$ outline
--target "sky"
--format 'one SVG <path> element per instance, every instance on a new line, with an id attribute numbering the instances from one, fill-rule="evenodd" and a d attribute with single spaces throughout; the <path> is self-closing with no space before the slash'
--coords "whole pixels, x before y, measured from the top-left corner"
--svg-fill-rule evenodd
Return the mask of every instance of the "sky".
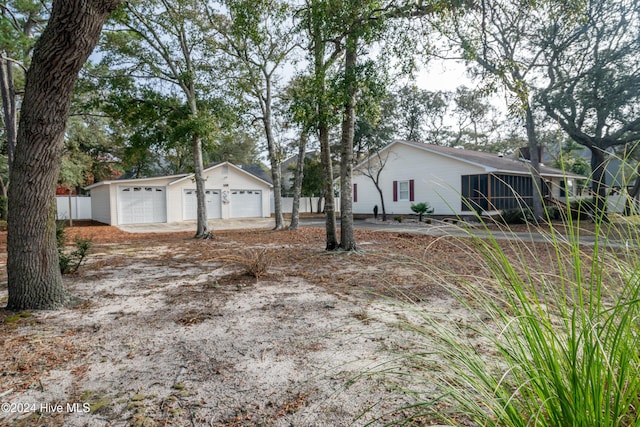
<path id="1" fill-rule="evenodd" d="M 453 91 L 458 87 L 464 85 L 468 87 L 474 87 L 475 83 L 470 80 L 466 74 L 466 68 L 461 62 L 450 60 L 434 60 L 424 68 L 418 75 L 416 83 L 420 88 L 432 91 Z"/>

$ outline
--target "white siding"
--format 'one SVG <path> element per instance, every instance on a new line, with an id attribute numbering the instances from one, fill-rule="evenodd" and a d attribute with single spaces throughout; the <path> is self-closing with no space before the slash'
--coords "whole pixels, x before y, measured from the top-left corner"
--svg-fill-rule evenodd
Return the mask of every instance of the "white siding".
<path id="1" fill-rule="evenodd" d="M 461 175 L 476 174 L 486 172 L 483 168 L 403 144 L 396 144 L 380 154 L 387 161 L 380 175 L 380 186 L 384 195 L 385 206 L 387 214 L 412 214 L 410 207 L 412 203 L 428 202 L 434 210 L 434 214 L 438 215 L 461 214 Z M 357 184 L 357 202 L 353 202 L 353 212 L 357 214 L 372 214 L 374 205 L 378 205 L 380 215 L 382 211 L 379 193 L 376 189 L 372 180 L 359 171 L 367 166 L 363 165 L 353 173 L 353 183 Z M 393 201 L 393 182 L 414 180 L 414 201 Z"/>
<path id="2" fill-rule="evenodd" d="M 115 201 L 112 201 L 110 193 L 111 185 L 104 185 L 91 189 L 91 219 L 109 225 L 113 225 L 117 224 L 115 215 L 112 216 L 112 209 L 115 205 Z"/>
<path id="3" fill-rule="evenodd" d="M 262 195 L 261 206 L 262 217 L 269 217 L 270 207 L 269 195 L 270 193 L 270 186 L 265 182 L 230 164 L 224 163 L 208 169 L 205 172 L 205 184 L 207 189 L 216 190 L 221 192 L 222 203 L 220 209 L 220 217 L 223 219 L 232 218 L 231 205 L 233 202 L 230 196 L 230 191 L 239 189 L 246 190 L 261 191 Z M 196 188 L 191 178 L 186 178 L 175 181 L 168 186 L 167 203 L 167 221 L 172 222 L 183 221 L 183 195 L 185 190 Z"/>

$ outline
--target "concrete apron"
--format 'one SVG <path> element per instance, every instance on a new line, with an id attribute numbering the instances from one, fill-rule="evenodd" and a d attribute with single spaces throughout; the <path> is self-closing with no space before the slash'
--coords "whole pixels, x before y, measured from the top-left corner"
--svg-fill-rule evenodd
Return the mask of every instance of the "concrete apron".
<path id="1" fill-rule="evenodd" d="M 134 233 L 157 233 L 180 232 L 196 232 L 196 221 L 184 221 L 182 222 L 142 224 L 134 224 L 118 225 L 117 227 L 125 232 Z M 213 233 L 217 230 L 246 229 L 267 229 L 275 227 L 275 220 L 272 218 L 242 218 L 240 219 L 217 219 L 208 221 L 209 228 Z"/>

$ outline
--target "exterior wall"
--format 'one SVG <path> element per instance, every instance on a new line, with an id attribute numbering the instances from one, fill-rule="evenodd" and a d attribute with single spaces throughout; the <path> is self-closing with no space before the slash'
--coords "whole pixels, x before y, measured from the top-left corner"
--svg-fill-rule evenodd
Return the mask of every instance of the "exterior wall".
<path id="1" fill-rule="evenodd" d="M 246 190 L 262 190 L 262 217 L 270 217 L 270 188 L 266 183 L 231 165 L 227 164 L 222 164 L 205 171 L 205 189 L 220 190 L 222 194 L 221 218 L 226 219 L 230 218 L 230 206 L 233 201 L 229 194 L 230 191 L 239 189 Z M 195 183 L 189 177 L 175 182 L 167 186 L 167 222 L 176 222 L 183 221 L 183 195 L 185 189 L 195 189 Z M 225 200 L 225 190 L 229 197 Z"/>
<path id="2" fill-rule="evenodd" d="M 565 195 L 562 195 L 563 191 L 563 185 L 564 179 L 562 178 L 552 177 L 554 178 L 547 178 L 550 183 L 551 192 L 551 196 L 556 199 L 563 201 L 567 200 L 574 195 L 577 184 L 574 179 L 566 179 L 570 187 L 567 191 L 564 191 Z"/>
<path id="3" fill-rule="evenodd" d="M 91 219 L 105 224 L 112 225 L 116 224 L 117 217 L 113 208 L 115 204 L 115 199 L 111 197 L 111 185 L 104 185 L 91 189 Z"/>
<path id="4" fill-rule="evenodd" d="M 381 153 L 382 158 L 387 160 L 380 177 L 380 186 L 384 195 L 385 206 L 387 214 L 411 214 L 410 205 L 427 201 L 437 215 L 461 214 L 461 175 L 485 173 L 483 168 L 403 144 L 396 144 L 389 149 Z M 357 185 L 357 200 L 353 204 L 353 213 L 358 214 L 372 214 L 374 205 L 378 205 L 380 215 L 382 211 L 379 194 L 372 180 L 360 172 L 367 166 L 362 164 L 359 169 L 354 171 L 353 178 L 353 183 Z M 393 182 L 414 180 L 414 201 L 393 201 Z"/>

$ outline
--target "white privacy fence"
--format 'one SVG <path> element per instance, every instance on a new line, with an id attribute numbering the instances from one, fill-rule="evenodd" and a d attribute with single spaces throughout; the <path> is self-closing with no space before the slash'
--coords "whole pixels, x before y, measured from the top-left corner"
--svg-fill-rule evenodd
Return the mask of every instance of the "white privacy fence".
<path id="1" fill-rule="evenodd" d="M 91 219 L 91 197 L 85 196 L 56 196 L 57 209 L 56 214 L 57 219 L 62 220 L 66 220 L 70 219 L 75 220 L 86 220 Z"/>
<path id="2" fill-rule="evenodd" d="M 318 203 L 318 197 L 303 197 L 300 199 L 299 212 L 302 213 L 317 213 Z M 281 197 L 282 205 L 282 209 L 283 213 L 292 213 L 293 199 L 292 197 Z M 275 211 L 273 197 L 273 193 L 271 196 L 271 213 L 273 214 Z M 335 202 L 336 206 L 335 210 L 339 212 L 340 201 L 338 197 L 336 197 Z"/>

